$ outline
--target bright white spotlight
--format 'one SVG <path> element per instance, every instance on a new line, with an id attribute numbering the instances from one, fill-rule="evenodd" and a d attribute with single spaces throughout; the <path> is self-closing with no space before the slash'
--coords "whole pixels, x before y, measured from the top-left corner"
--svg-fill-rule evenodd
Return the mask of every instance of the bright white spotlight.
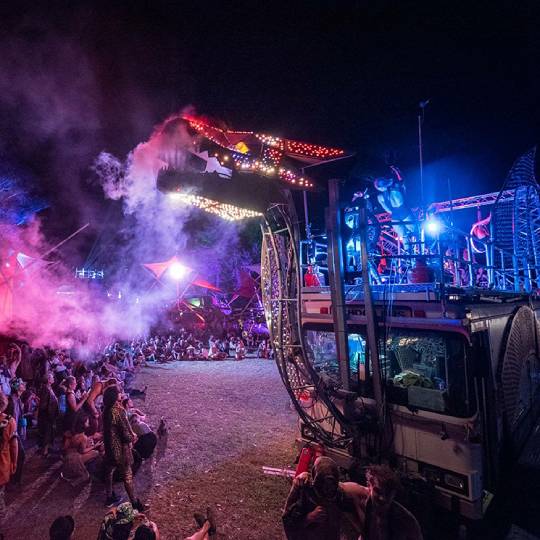
<path id="1" fill-rule="evenodd" d="M 443 226 L 442 222 L 435 218 L 429 218 L 425 223 L 424 227 L 426 232 L 431 236 L 435 236 L 439 234 L 443 228 Z"/>
<path id="2" fill-rule="evenodd" d="M 169 267 L 168 272 L 171 278 L 176 281 L 179 281 L 184 278 L 189 271 L 190 270 L 178 262 L 173 262 Z"/>

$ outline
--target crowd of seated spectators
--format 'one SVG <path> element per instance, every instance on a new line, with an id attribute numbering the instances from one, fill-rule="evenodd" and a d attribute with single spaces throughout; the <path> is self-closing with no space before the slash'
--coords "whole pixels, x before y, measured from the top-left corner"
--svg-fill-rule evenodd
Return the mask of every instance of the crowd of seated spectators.
<path id="1" fill-rule="evenodd" d="M 113 491 L 113 481 L 123 481 L 131 515 L 139 517 L 134 521 L 148 529 L 141 538 L 158 538 L 157 528 L 141 518 L 148 507 L 134 495 L 133 477 L 143 461 L 151 456 L 158 442 L 161 426 L 155 431 L 149 424 L 144 412 L 137 407 L 131 398 L 145 398 L 146 390 L 133 387 L 134 377 L 139 369 L 151 362 L 168 362 L 180 360 L 207 360 L 244 359 L 248 353 L 263 358 L 271 358 L 267 339 L 260 339 L 247 332 L 220 337 L 182 330 L 175 335 L 140 338 L 128 343 L 113 342 L 107 345 L 92 359 L 79 359 L 74 351 L 47 347 L 32 348 L 27 344 L 14 341 L 0 350 L 0 515 L 5 511 L 5 489 L 8 484 L 21 485 L 24 481 L 25 453 L 32 447 L 46 466 L 60 459 L 62 463 L 60 475 L 63 481 L 77 487 L 94 478 L 105 483 L 105 505 L 111 508 L 117 507 L 106 519 L 114 521 L 122 498 Z M 199 516 L 199 532 L 193 538 L 207 538 L 214 529 L 207 519 Z M 56 526 L 69 531 L 71 521 L 64 516 Z M 110 536 L 105 526 L 99 538 L 122 538 L 118 535 Z M 50 538 L 70 538 L 61 531 Z M 132 532 L 124 538 L 134 538 L 135 528 L 124 527 Z"/>
<path id="2" fill-rule="evenodd" d="M 129 358 L 122 357 L 121 361 L 129 364 L 135 360 L 149 362 L 157 362 L 161 363 L 179 360 L 221 360 L 230 359 L 241 360 L 247 357 L 248 353 L 253 353 L 260 358 L 271 358 L 271 351 L 267 339 L 259 337 L 245 331 L 239 336 L 229 334 L 223 337 L 217 337 L 213 335 L 205 335 L 183 330 L 175 335 L 151 337 L 147 339 L 136 340 L 131 343 Z"/>

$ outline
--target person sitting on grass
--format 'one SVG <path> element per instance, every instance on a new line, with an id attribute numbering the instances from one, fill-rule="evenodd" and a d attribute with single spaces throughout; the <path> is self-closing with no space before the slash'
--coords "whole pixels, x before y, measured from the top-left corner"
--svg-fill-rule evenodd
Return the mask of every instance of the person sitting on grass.
<path id="1" fill-rule="evenodd" d="M 341 522 L 343 510 L 353 510 L 353 506 L 349 504 L 339 483 L 339 474 L 337 465 L 332 459 L 324 456 L 316 459 L 313 468 L 313 477 L 307 472 L 302 473 L 295 478 L 285 505 L 282 519 L 287 540 L 339 540 L 341 532 Z"/>
<path id="2" fill-rule="evenodd" d="M 217 342 L 214 341 L 211 347 L 210 348 L 208 357 L 211 359 L 216 360 L 222 360 L 226 358 L 226 353 L 223 352 L 219 350 Z"/>
<path id="3" fill-rule="evenodd" d="M 196 350 L 194 346 L 190 343 L 186 349 L 186 354 L 187 360 L 195 360 L 197 359 Z"/>
<path id="4" fill-rule="evenodd" d="M 123 503 L 106 515 L 99 531 L 98 540 L 160 540 L 160 535 L 159 530 L 156 524 L 148 519 L 145 514 L 139 512 L 128 503 Z M 200 529 L 193 534 L 184 540 L 209 540 L 215 537 L 216 533 L 215 519 L 212 511 L 208 507 L 206 515 L 195 513 L 194 517 Z"/>
<path id="5" fill-rule="evenodd" d="M 135 370 L 137 370 L 142 367 L 146 367 L 146 360 L 144 354 L 141 352 L 137 352 L 135 355 L 134 360 Z"/>
<path id="6" fill-rule="evenodd" d="M 257 350 L 257 357 L 259 358 L 268 359 L 269 357 L 268 351 L 268 347 L 266 339 L 263 339 L 260 343 Z"/>
<path id="7" fill-rule="evenodd" d="M 179 360 L 181 359 L 182 349 L 181 340 L 177 339 L 175 343 L 172 346 L 171 350 L 172 356 L 174 360 Z"/>
<path id="8" fill-rule="evenodd" d="M 145 422 L 146 416 L 140 410 L 135 408 L 131 399 L 126 397 L 121 403 L 126 411 L 129 421 L 131 429 L 137 438 L 136 442 L 133 446 L 133 449 L 137 451 L 142 459 L 148 459 L 152 454 L 157 444 L 157 437 L 149 425 Z"/>
<path id="9" fill-rule="evenodd" d="M 344 482 L 340 484 L 341 489 L 352 502 L 355 510 L 353 523 L 360 534 L 360 540 L 368 540 L 384 538 L 389 538 L 397 540 L 422 540 L 423 536 L 419 525 L 415 517 L 405 508 L 395 500 L 399 485 L 398 476 L 386 465 L 375 465 L 368 467 L 366 476 L 367 487 L 354 482 Z"/>
<path id="10" fill-rule="evenodd" d="M 121 369 L 121 370 L 132 373 L 133 372 L 135 367 L 134 365 L 133 356 L 129 353 L 131 352 L 125 352 L 124 350 L 123 355 L 120 356 L 119 365 Z"/>
<path id="11" fill-rule="evenodd" d="M 85 433 L 89 425 L 89 419 L 85 416 L 80 416 L 75 420 L 73 432 L 65 432 L 63 466 L 61 476 L 73 485 L 77 485 L 89 479 L 89 474 L 86 468 L 86 464 L 95 459 L 103 452 L 102 442 L 95 443 L 93 437 L 87 437 Z"/>
<path id="12" fill-rule="evenodd" d="M 233 336 L 230 337 L 229 346 L 229 355 L 234 356 L 234 354 L 236 350 L 237 345 L 236 338 Z"/>
<path id="13" fill-rule="evenodd" d="M 138 415 L 133 415 L 130 420 L 130 424 L 133 431 L 137 437 L 137 441 L 132 448 L 138 452 L 142 459 L 148 459 L 152 454 L 157 444 L 157 437 L 149 425 Z"/>
<path id="14" fill-rule="evenodd" d="M 235 355 L 235 359 L 237 360 L 241 360 L 245 358 L 246 356 L 246 349 L 243 341 L 240 337 L 237 342 Z"/>
<path id="15" fill-rule="evenodd" d="M 100 527 L 97 540 L 151 540 L 154 538 L 159 539 L 159 532 L 155 523 L 149 520 L 145 514 L 139 511 L 129 502 L 125 502 L 110 510 L 105 516 Z"/>

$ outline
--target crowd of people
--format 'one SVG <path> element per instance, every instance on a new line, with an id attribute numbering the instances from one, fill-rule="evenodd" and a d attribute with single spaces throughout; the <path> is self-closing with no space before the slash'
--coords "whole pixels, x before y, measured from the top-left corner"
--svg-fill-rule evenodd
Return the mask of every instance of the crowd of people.
<path id="1" fill-rule="evenodd" d="M 182 330 L 176 335 L 156 337 L 141 341 L 132 341 L 131 348 L 133 353 L 138 359 L 163 363 L 178 360 L 223 360 L 228 359 L 243 360 L 251 352 L 259 358 L 271 359 L 272 352 L 267 338 L 244 331 L 237 335 L 233 333 L 220 337 L 205 334 L 201 332 Z"/>
<path id="2" fill-rule="evenodd" d="M 72 357 L 71 352 L 47 347 L 34 349 L 23 343 L 13 342 L 6 347 L 0 361 L 0 516 L 6 514 L 5 489 L 8 484 L 20 485 L 23 481 L 26 449 L 35 442 L 40 458 L 57 457 L 63 461 L 60 474 L 62 480 L 76 487 L 94 477 L 104 482 L 104 505 L 110 508 L 99 530 L 99 540 L 151 540 L 159 537 L 158 527 L 145 516 L 149 508 L 135 493 L 133 478 L 144 460 L 152 456 L 160 436 L 166 437 L 167 429 L 163 419 L 156 430 L 150 426 L 144 413 L 134 405 L 132 398 L 145 396 L 146 390 L 133 387 L 136 372 L 148 362 L 170 361 L 169 354 L 177 347 L 172 359 L 182 359 L 184 349 L 193 344 L 193 336 L 153 337 L 122 344 L 118 342 L 107 345 L 98 358 L 83 361 Z M 51 525 L 50 537 L 56 540 L 71 539 L 75 525 L 72 516 L 61 516 Z M 197 514 L 198 531 L 190 538 L 194 540 L 208 539 L 215 534 L 215 524 L 211 508 L 204 514 Z M 113 490 L 114 482 L 122 481 L 128 501 Z"/>
<path id="3" fill-rule="evenodd" d="M 150 426 L 144 412 L 135 406 L 134 399 L 145 396 L 147 388 L 135 388 L 136 372 L 149 363 L 195 359 L 192 349 L 208 351 L 201 356 L 212 360 L 216 354 L 240 359 L 246 346 L 242 337 L 229 336 L 217 339 L 213 336 L 195 335 L 186 331 L 174 336 L 159 336 L 134 340 L 130 343 L 110 343 L 95 360 L 76 360 L 69 351 L 46 348 L 32 349 L 25 343 L 10 343 L 0 361 L 0 516 L 5 512 L 5 488 L 8 483 L 21 484 L 24 480 L 25 449 L 33 436 L 43 460 L 51 454 L 62 461 L 61 478 L 73 486 L 80 486 L 91 478 L 97 478 L 103 483 L 104 503 L 109 509 L 100 525 L 96 524 L 98 540 L 153 540 L 159 537 L 159 527 L 148 518 L 149 507 L 136 495 L 133 478 L 144 460 L 151 457 L 161 437 L 167 437 L 167 427 L 162 419 L 156 430 Z M 311 539 L 340 540 L 342 516 L 348 515 L 361 539 L 384 538 L 421 539 L 421 532 L 413 516 L 394 500 L 398 480 L 388 468 L 372 468 L 367 477 L 367 487 L 355 482 L 340 482 L 338 467 L 330 458 L 323 457 L 316 460 L 311 474 L 306 471 L 295 478 L 283 515 L 284 531 L 289 540 Z M 215 517 L 211 507 L 195 515 L 197 530 L 189 540 L 210 540 L 216 533 Z M 67 540 L 73 537 L 76 524 L 72 516 L 59 516 L 50 526 L 50 540 Z M 256 343 L 246 340 L 252 351 L 258 351 L 260 357 L 268 358 L 266 340 Z M 125 497 L 114 490 L 114 482 L 123 482 Z"/>

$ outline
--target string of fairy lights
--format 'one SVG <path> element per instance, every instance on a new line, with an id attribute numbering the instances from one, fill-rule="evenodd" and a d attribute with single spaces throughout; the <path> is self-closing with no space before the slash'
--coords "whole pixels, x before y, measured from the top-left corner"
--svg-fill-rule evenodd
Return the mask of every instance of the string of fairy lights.
<path id="1" fill-rule="evenodd" d="M 170 198 L 181 203 L 197 207 L 202 210 L 215 215 L 228 221 L 237 221 L 251 218 L 262 217 L 262 213 L 252 210 L 241 208 L 231 204 L 223 203 L 197 195 L 178 192 L 169 193 Z"/>
<path id="2" fill-rule="evenodd" d="M 243 131 L 226 131 L 216 126 L 211 125 L 197 117 L 187 115 L 182 117 L 194 131 L 231 153 L 215 154 L 222 166 L 228 166 L 232 163 L 239 172 L 255 172 L 264 176 L 277 178 L 293 187 L 304 189 L 314 188 L 313 182 L 308 178 L 300 174 L 292 167 L 286 167 L 282 161 L 286 155 L 322 160 L 337 158 L 345 154 L 344 150 L 320 145 L 289 140 L 269 135 Z M 249 145 L 253 146 L 252 139 L 259 142 L 255 152 Z"/>

